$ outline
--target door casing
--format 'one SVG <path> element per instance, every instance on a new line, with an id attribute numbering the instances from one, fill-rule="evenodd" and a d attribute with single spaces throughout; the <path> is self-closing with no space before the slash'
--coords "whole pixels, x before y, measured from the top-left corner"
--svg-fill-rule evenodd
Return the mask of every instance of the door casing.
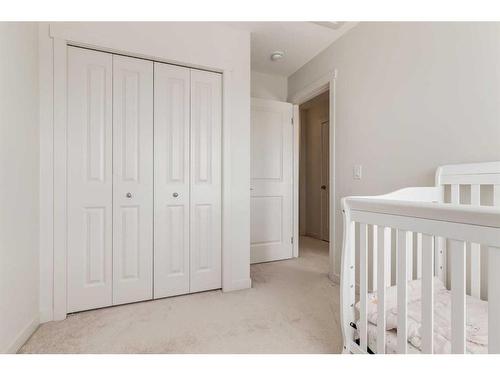
<path id="1" fill-rule="evenodd" d="M 337 68 L 333 70 L 307 86 L 288 100 L 296 106 L 296 117 L 298 121 L 298 106 L 323 93 L 329 90 L 329 149 L 330 153 L 329 158 L 329 194 L 330 198 L 329 205 L 329 231 L 329 278 L 336 283 L 340 282 L 340 275 L 335 271 L 336 267 L 335 252 L 336 234 L 336 218 L 335 171 L 335 122 L 336 100 L 336 82 L 338 74 Z M 294 211 L 294 237 L 298 238 L 299 234 L 298 211 L 299 197 L 298 193 L 299 189 L 299 181 L 298 178 L 294 180 Z M 298 177 L 299 156 L 300 122 L 294 120 L 297 125 L 295 131 L 295 137 L 294 158 L 294 169 Z"/>

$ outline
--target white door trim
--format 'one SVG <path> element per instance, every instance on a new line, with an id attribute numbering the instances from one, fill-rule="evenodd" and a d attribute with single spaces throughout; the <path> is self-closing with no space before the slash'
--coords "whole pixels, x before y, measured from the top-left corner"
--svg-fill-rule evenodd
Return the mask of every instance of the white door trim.
<path id="1" fill-rule="evenodd" d="M 293 242 L 293 257 L 299 257 L 299 184 L 299 169 L 300 159 L 299 155 L 300 149 L 300 136 L 301 132 L 300 121 L 300 113 L 298 105 L 294 104 L 293 107 L 293 154 L 292 156 L 293 160 L 292 187 L 293 191 L 292 196 L 292 218 L 293 226 L 292 230 Z"/>
<path id="2" fill-rule="evenodd" d="M 330 220 L 329 265 L 329 276 L 331 280 L 338 282 L 340 278 L 335 272 L 335 246 L 336 240 L 335 231 L 336 219 L 335 221 L 336 211 L 335 178 L 335 115 L 336 109 L 335 105 L 336 99 L 336 79 L 338 74 L 337 69 L 335 69 L 308 85 L 290 98 L 290 102 L 297 106 L 297 112 L 296 116 L 298 125 L 295 130 L 294 150 L 297 149 L 293 156 L 294 160 L 294 170 L 298 177 L 299 154 L 298 146 L 300 134 L 300 125 L 298 120 L 298 105 L 302 104 L 315 97 L 329 90 L 329 115 L 330 131 L 329 138 L 330 155 L 329 166 L 330 170 L 329 187 L 330 200 L 329 215 Z M 297 240 L 297 256 L 298 254 L 299 222 L 298 216 L 299 194 L 299 179 L 295 177 L 293 181 L 294 187 L 294 226 L 293 230 L 294 236 Z M 294 122 L 295 120 L 295 109 L 294 111 Z M 294 244 L 294 254 L 295 252 L 295 242 Z"/>
<path id="3" fill-rule="evenodd" d="M 53 248 L 53 212 L 54 208 L 53 165 L 54 156 L 53 151 L 54 136 L 53 89 L 54 80 L 53 57 L 53 39 L 48 37 L 48 23 L 39 23 L 39 93 L 40 99 L 39 112 L 40 134 L 40 221 L 39 236 L 40 246 L 39 250 L 40 258 L 40 289 L 39 293 L 40 309 L 40 322 L 53 320 Z"/>
<path id="4" fill-rule="evenodd" d="M 53 220 L 42 218 L 44 228 L 53 232 L 53 268 L 46 272 L 53 273 L 53 296 L 52 300 L 53 312 L 47 311 L 44 321 L 65 319 L 67 314 L 67 177 L 67 89 L 67 47 L 69 42 L 64 39 L 53 37 L 53 65 L 54 69 L 53 108 L 53 136 L 45 137 L 53 142 L 53 164 L 44 166 L 44 174 L 53 176 L 52 194 L 54 198 L 53 215 Z M 250 279 L 234 280 L 231 274 L 231 266 L 230 251 L 231 247 L 232 219 L 230 202 L 231 198 L 231 158 L 230 107 L 229 102 L 232 94 L 230 86 L 232 73 L 232 69 L 223 68 L 218 71 L 222 73 L 222 234 L 222 291 L 227 291 L 241 289 L 250 287 Z M 106 48 L 86 45 L 82 48 L 92 48 L 110 53 Z M 41 127 L 41 132 L 49 131 L 49 125 Z M 186 65 L 186 67 L 203 70 L 203 67 Z M 164 59 L 151 56 L 150 60 L 164 61 Z M 131 57 L 145 58 L 131 53 Z M 214 71 L 213 67 L 208 67 L 204 70 Z M 46 145 L 44 150 L 49 150 L 52 148 Z M 78 43 L 71 42 L 71 45 L 78 46 Z"/>
<path id="5" fill-rule="evenodd" d="M 53 284 L 53 319 L 56 320 L 66 319 L 67 307 L 67 199 L 67 44 L 65 40 L 54 38 L 54 187 L 54 226 L 53 231 L 54 235 Z"/>

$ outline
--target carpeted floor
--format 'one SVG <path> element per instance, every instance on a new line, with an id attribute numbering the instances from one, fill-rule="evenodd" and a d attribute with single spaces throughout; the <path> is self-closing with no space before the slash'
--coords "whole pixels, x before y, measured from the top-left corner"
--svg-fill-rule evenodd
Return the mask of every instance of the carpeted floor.
<path id="1" fill-rule="evenodd" d="M 126 305 L 84 312 L 71 315 L 64 321 L 44 323 L 21 349 L 19 353 L 339 353 L 341 348 L 341 333 L 339 323 L 339 288 L 328 279 L 328 248 L 325 242 L 303 237 L 300 244 L 300 257 L 295 259 L 251 265 L 252 289 L 227 293 L 214 291 Z"/>

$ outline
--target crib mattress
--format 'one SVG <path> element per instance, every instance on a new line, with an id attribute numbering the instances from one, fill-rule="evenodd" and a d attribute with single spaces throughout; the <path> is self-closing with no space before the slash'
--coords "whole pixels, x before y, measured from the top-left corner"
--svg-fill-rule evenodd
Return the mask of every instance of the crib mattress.
<path id="1" fill-rule="evenodd" d="M 434 283 L 434 352 L 440 354 L 451 353 L 451 292 L 445 288 L 441 281 L 435 278 Z M 487 353 L 488 302 L 467 295 L 466 304 L 466 352 L 471 353 Z M 413 280 L 408 282 L 408 352 L 419 351 L 421 347 L 421 280 Z M 396 353 L 397 305 L 397 286 L 390 286 L 386 292 L 386 353 Z M 368 338 L 370 350 L 376 352 L 377 297 L 376 293 L 370 293 L 367 300 Z M 359 312 L 359 303 L 355 305 Z"/>
<path id="2" fill-rule="evenodd" d="M 397 354 L 397 330 L 387 330 L 386 333 L 386 337 L 385 354 Z M 377 353 L 377 326 L 373 324 L 369 323 L 367 327 L 368 342 L 368 346 L 372 352 Z M 407 354 L 419 354 L 420 350 L 412 345 L 411 343 L 408 343 L 407 348 Z"/>

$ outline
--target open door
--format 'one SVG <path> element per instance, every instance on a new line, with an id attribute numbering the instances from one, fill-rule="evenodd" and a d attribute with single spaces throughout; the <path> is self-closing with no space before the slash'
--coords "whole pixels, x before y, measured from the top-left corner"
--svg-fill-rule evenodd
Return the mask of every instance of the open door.
<path id="1" fill-rule="evenodd" d="M 293 122 L 293 104 L 270 100 L 252 99 L 251 116 L 251 245 L 251 263 L 264 262 L 291 258 L 293 254 Z"/>

